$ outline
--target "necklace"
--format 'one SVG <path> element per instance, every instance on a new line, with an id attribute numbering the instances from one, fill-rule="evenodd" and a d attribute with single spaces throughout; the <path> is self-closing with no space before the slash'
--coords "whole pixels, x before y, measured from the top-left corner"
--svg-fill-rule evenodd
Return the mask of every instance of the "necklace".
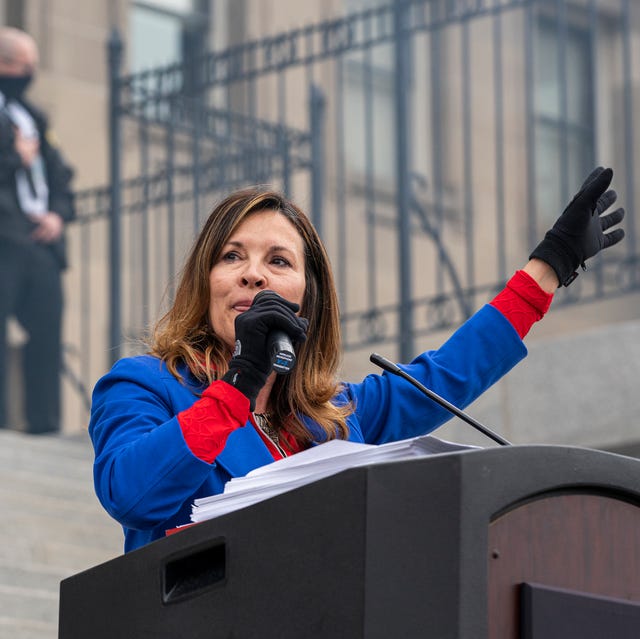
<path id="1" fill-rule="evenodd" d="M 273 427 L 270 422 L 270 413 L 254 413 L 253 414 L 255 422 L 263 433 L 269 438 L 283 457 L 287 457 L 286 453 L 280 444 L 280 436 L 278 430 Z"/>
<path id="2" fill-rule="evenodd" d="M 270 421 L 270 413 L 257 413 L 253 413 L 256 423 L 263 432 L 271 439 L 276 443 L 280 442 L 279 441 L 279 434 L 277 430 L 271 426 Z"/>

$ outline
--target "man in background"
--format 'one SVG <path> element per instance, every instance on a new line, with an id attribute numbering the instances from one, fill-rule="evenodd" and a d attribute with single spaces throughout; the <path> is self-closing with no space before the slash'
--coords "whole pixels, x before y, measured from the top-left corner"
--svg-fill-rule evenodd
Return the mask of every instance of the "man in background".
<path id="1" fill-rule="evenodd" d="M 25 412 L 28 432 L 37 434 L 54 432 L 60 430 L 60 375 L 62 359 L 61 338 L 63 302 L 61 275 L 66 265 L 64 234 L 64 224 L 74 217 L 73 195 L 70 186 L 72 172 L 55 146 L 44 115 L 25 99 L 24 95 L 36 72 L 38 63 L 38 50 L 35 42 L 26 32 L 3 26 L 0 30 L 0 407 L 0 427 L 7 427 L 7 387 L 8 383 L 6 328 L 8 317 L 14 316 L 30 336 L 23 349 Z"/>

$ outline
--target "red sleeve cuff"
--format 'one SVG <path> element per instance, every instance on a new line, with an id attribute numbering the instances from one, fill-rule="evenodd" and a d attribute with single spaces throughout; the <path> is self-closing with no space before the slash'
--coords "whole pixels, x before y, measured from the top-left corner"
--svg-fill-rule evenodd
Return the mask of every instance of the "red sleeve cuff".
<path id="1" fill-rule="evenodd" d="M 195 456 L 208 463 L 212 463 L 225 446 L 230 433 L 246 424 L 249 414 L 249 402 L 248 398 L 232 386 L 222 381 L 215 381 L 203 392 L 202 397 L 189 408 L 181 412 L 177 416 L 186 444 Z"/>
<path id="2" fill-rule="evenodd" d="M 496 296 L 490 303 L 505 316 L 522 339 L 528 333 L 533 324 L 544 316 L 550 307 L 553 298 L 553 294 L 545 292 L 530 275 L 520 269 L 511 278 L 503 291 Z"/>

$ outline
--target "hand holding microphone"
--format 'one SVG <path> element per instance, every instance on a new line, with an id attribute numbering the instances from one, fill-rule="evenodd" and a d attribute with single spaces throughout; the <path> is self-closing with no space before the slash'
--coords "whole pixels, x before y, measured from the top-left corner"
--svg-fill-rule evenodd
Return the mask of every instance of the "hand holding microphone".
<path id="1" fill-rule="evenodd" d="M 296 316 L 299 305 L 284 299 L 274 291 L 264 290 L 256 295 L 250 308 L 236 317 L 235 321 L 236 343 L 234 354 L 227 372 L 222 379 L 235 387 L 249 398 L 252 411 L 254 410 L 256 397 L 272 370 L 286 373 L 292 368 L 295 362 L 293 343 L 305 341 L 309 320 Z"/>

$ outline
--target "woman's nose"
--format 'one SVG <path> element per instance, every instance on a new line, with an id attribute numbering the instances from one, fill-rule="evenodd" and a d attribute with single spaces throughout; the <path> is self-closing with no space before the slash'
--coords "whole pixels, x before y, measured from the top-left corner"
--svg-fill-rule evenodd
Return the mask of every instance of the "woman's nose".
<path id="1" fill-rule="evenodd" d="M 242 274 L 242 285 L 247 286 L 261 288 L 266 287 L 266 277 L 259 265 L 256 264 L 248 263 L 246 268 Z"/>

